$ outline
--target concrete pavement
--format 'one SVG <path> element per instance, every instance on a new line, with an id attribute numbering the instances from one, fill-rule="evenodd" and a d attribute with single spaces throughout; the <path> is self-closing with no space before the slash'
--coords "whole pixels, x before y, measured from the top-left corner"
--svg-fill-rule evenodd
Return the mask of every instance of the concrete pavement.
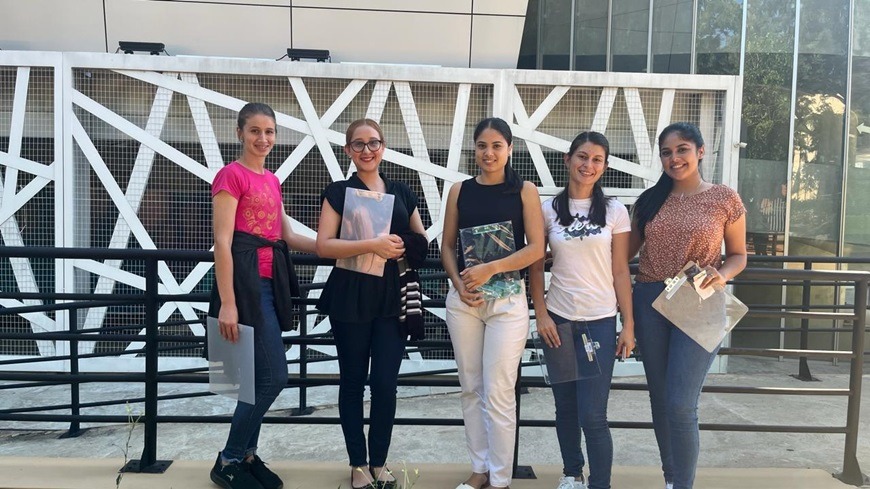
<path id="1" fill-rule="evenodd" d="M 703 431 L 698 487 L 813 487 L 837 487 L 829 474 L 820 483 L 816 476 L 839 471 L 843 465 L 843 435 Z M 74 462 L 59 460 L 56 464 L 95 466 L 112 472 L 121 465 L 125 440 L 131 435 L 129 458 L 139 458 L 142 444 L 142 426 L 113 425 L 93 427 L 76 438 L 59 439 L 63 426 L 0 422 L 0 462 L 8 467 L 44 465 L 34 457 L 66 457 L 87 459 Z M 800 424 L 839 426 L 845 425 L 846 397 L 782 396 L 704 393 L 701 398 L 700 418 L 705 423 Z M 313 481 L 322 474 L 333 474 L 321 481 L 346 479 L 346 454 L 339 425 L 268 425 L 261 435 L 260 454 L 287 474 L 310 473 Z M 424 473 L 433 485 L 420 483 L 417 487 L 454 487 L 468 469 L 463 430 L 458 426 L 396 426 L 389 461 L 395 469 L 402 461 Z M 788 360 L 731 358 L 728 374 L 710 375 L 707 385 L 843 388 L 848 386 L 848 366 L 833 366 L 825 362 L 811 362 L 811 369 L 821 382 L 803 383 L 788 375 L 797 372 L 797 364 Z M 158 458 L 175 460 L 175 467 L 183 481 L 189 470 L 193 479 L 208 482 L 205 474 L 226 437 L 226 424 L 161 424 L 158 430 Z M 661 487 L 658 454 L 652 430 L 614 429 L 615 487 Z M 521 428 L 519 464 L 533 466 L 539 475 L 538 482 L 518 481 L 513 487 L 553 487 L 559 471 L 560 458 L 554 428 Z M 460 418 L 458 394 L 418 388 L 402 390 L 397 416 Z M 648 398 L 644 391 L 612 391 L 609 407 L 610 421 L 650 420 Z M 233 403 L 216 396 L 160 403 L 161 414 L 228 413 Z M 0 408 L 64 402 L 64 387 L 43 387 L 0 397 Z M 553 419 L 554 411 L 550 389 L 533 389 L 521 398 L 523 419 Z M 866 474 L 870 467 L 870 386 L 863 391 L 858 460 Z M 320 403 L 312 417 L 337 417 L 335 387 L 312 389 L 312 402 Z M 134 392 L 119 392 L 120 385 L 89 386 L 88 399 L 138 395 Z M 287 391 L 270 415 L 288 414 L 285 410 L 295 405 L 295 392 Z M 161 391 L 199 390 L 203 386 L 171 386 L 161 386 Z M 124 405 L 89 411 L 125 413 Z M 336 487 L 330 482 L 322 486 L 310 482 L 298 487 Z M 619 382 L 643 382 L 643 377 L 628 377 Z M 129 488 L 141 476 L 128 474 Z M 26 485 L 23 479 L 17 487 L 75 487 Z M 443 480 L 435 476 L 442 473 L 451 474 Z M 175 487 L 200 487 L 186 483 Z M 774 480 L 791 481 L 777 486 Z M 133 413 L 142 408 L 131 404 Z"/>

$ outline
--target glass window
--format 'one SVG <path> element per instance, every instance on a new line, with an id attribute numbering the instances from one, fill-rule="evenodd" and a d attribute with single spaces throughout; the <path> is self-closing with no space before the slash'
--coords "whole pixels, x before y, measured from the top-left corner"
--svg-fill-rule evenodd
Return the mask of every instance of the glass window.
<path id="1" fill-rule="evenodd" d="M 547 70 L 570 70 L 570 64 L 571 24 L 572 0 L 541 0 L 541 9 L 539 13 L 541 21 L 540 26 L 540 36 L 541 68 Z"/>
<path id="2" fill-rule="evenodd" d="M 573 69 L 580 71 L 606 71 L 607 37 L 608 16 L 609 0 L 576 0 L 575 7 L 574 48 L 575 64 Z"/>
<path id="3" fill-rule="evenodd" d="M 785 230 L 788 199 L 790 127 L 796 14 L 795 0 L 753 0 L 748 3 L 744 76 L 741 140 L 748 145 L 741 151 L 739 169 L 739 191 L 747 211 L 747 250 L 756 255 L 783 255 L 785 251 Z M 738 285 L 735 292 L 748 303 L 778 304 L 782 301 L 783 289 L 777 286 L 748 286 Z M 748 329 L 732 335 L 732 345 L 751 347 L 780 347 L 780 332 L 764 332 Z M 703 57 L 701 16 L 699 11 L 696 71 L 708 70 L 712 59 Z M 781 326 L 780 320 L 760 318 L 746 327 L 777 328 Z M 751 267 L 764 266 L 764 263 L 754 262 Z M 709 8 L 714 3 L 700 0 Z M 782 264 L 767 264 L 779 269 Z"/>
<path id="4" fill-rule="evenodd" d="M 538 55 L 538 29 L 540 0 L 529 0 L 525 20 L 524 28 L 517 65 L 517 69 L 537 69 Z"/>
<path id="5" fill-rule="evenodd" d="M 690 73 L 691 67 L 691 56 L 693 9 L 693 0 L 659 0 L 654 3 L 653 24 L 652 49 L 653 62 L 652 67 L 654 73 Z"/>
<path id="6" fill-rule="evenodd" d="M 795 111 L 794 144 L 789 241 L 789 254 L 804 255 L 838 255 L 843 175 L 845 104 L 850 0 L 801 0 L 800 30 Z"/>
<path id="7" fill-rule="evenodd" d="M 617 72 L 647 72 L 647 56 L 649 25 L 649 0 L 612 0 L 611 65 L 611 70 Z"/>
<path id="8" fill-rule="evenodd" d="M 857 0 L 854 9 L 855 17 L 853 27 L 854 43 L 852 63 L 850 129 L 848 144 L 846 211 L 844 223 L 844 244 L 843 255 L 865 257 L 870 256 L 870 192 L 870 114 L 870 38 L 870 0 Z"/>
<path id="9" fill-rule="evenodd" d="M 784 255 L 785 206 L 788 200 L 782 189 L 787 188 L 790 133 L 791 97 L 796 9 L 794 1 L 772 0 L 754 0 L 749 4 L 746 45 L 741 140 L 748 144 L 741 152 L 739 171 L 739 190 L 747 210 L 747 236 L 749 252 L 758 255 Z"/>
<path id="10" fill-rule="evenodd" d="M 855 0 L 854 36 L 853 41 L 854 42 L 853 53 L 855 56 L 866 57 L 870 57 L 870 0 Z M 862 86 L 866 89 L 866 85 Z"/>
<path id="11" fill-rule="evenodd" d="M 734 75 L 739 74 L 741 42 L 742 38 L 743 0 L 698 0 L 697 32 L 696 45 L 696 67 L 695 72 L 701 74 L 723 74 Z M 780 0 L 780 4 L 788 8 L 789 1 Z M 778 33 L 769 33 L 774 36 Z"/>

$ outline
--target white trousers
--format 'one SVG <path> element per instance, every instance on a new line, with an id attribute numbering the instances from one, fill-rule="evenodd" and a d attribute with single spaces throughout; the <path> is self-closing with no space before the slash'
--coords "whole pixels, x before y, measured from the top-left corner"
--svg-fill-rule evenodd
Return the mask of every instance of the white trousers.
<path id="1" fill-rule="evenodd" d="M 470 307 L 461 301 L 458 293 L 452 287 L 446 299 L 446 321 L 453 346 L 461 389 L 461 400 L 467 445 L 474 473 L 490 473 L 490 485 L 502 487 L 510 485 L 512 475 L 512 465 L 515 442 L 516 414 L 515 386 L 518 368 L 529 331 L 529 313 L 525 294 L 489 301 L 478 307 Z"/>

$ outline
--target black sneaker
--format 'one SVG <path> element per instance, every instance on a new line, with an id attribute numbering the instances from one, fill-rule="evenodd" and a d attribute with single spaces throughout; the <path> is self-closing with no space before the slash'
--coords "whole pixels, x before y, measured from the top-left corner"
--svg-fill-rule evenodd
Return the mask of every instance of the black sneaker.
<path id="1" fill-rule="evenodd" d="M 210 473 L 210 477 L 213 482 L 224 489 L 263 489 L 263 487 L 255 477 L 250 473 L 249 464 L 241 463 L 232 463 L 224 466 L 221 461 L 221 457 L 219 453 L 215 464 Z"/>
<path id="2" fill-rule="evenodd" d="M 280 477 L 268 468 L 266 463 L 258 456 L 254 454 L 252 462 L 245 462 L 244 465 L 247 465 L 250 472 L 257 480 L 261 484 L 264 489 L 283 489 L 283 482 Z"/>

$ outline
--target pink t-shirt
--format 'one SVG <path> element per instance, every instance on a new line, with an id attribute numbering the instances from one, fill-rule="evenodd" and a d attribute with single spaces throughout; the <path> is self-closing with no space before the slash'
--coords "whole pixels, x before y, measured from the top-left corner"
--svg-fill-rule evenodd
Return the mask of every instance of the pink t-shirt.
<path id="1" fill-rule="evenodd" d="M 266 169 L 262 175 L 245 167 L 235 160 L 218 171 L 212 184 L 212 197 L 224 190 L 238 201 L 234 229 L 265 238 L 271 241 L 279 240 L 282 233 L 281 218 L 282 214 L 281 193 L 279 181 L 273 173 Z M 258 248 L 259 275 L 264 278 L 272 278 L 272 257 L 273 251 L 271 247 Z"/>

